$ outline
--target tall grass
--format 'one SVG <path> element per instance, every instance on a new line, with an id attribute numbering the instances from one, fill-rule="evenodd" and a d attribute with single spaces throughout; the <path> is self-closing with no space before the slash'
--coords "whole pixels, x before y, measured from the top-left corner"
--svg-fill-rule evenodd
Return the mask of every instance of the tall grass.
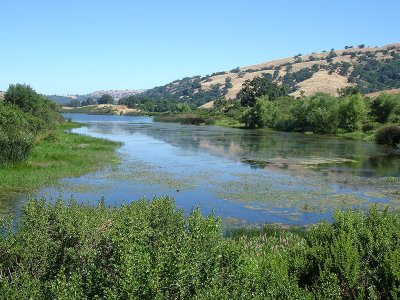
<path id="1" fill-rule="evenodd" d="M 106 207 L 102 201 L 97 207 L 79 205 L 73 202 L 66 205 L 62 200 L 47 206 L 44 200 L 30 200 L 24 208 L 19 223 L 5 222 L 0 226 L 2 234 L 0 240 L 0 295 L 5 299 L 397 299 L 400 295 L 400 214 L 396 212 L 382 211 L 372 208 L 367 215 L 361 212 L 336 212 L 333 224 L 321 223 L 307 231 L 295 232 L 283 229 L 275 230 L 269 227 L 259 231 L 238 231 L 224 238 L 219 219 L 213 216 L 203 217 L 197 209 L 185 218 L 182 211 L 176 209 L 172 200 L 167 197 L 147 201 L 143 200 L 119 207 Z"/>

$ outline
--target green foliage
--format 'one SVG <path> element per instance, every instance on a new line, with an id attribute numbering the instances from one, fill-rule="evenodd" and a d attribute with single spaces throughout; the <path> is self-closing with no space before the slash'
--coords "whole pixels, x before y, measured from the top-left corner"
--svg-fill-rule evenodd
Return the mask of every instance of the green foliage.
<path id="1" fill-rule="evenodd" d="M 366 217 L 362 212 L 346 212 L 336 211 L 332 225 L 322 224 L 312 229 L 307 238 L 309 247 L 307 251 L 308 266 L 300 276 L 306 280 L 306 284 L 317 292 L 321 287 L 314 283 L 327 275 L 333 279 L 325 282 L 333 290 L 340 293 L 340 298 L 349 299 L 397 299 L 400 295 L 399 285 L 400 281 L 399 267 L 400 263 L 399 257 L 400 241 L 399 237 L 400 227 L 400 215 L 396 213 L 391 213 L 387 210 L 379 211 L 374 206 Z"/>
<path id="2" fill-rule="evenodd" d="M 352 86 L 348 86 L 340 89 L 337 89 L 337 94 L 338 92 L 339 97 L 345 97 L 360 94 L 360 91 L 358 87 Z"/>
<path id="3" fill-rule="evenodd" d="M 303 131 L 311 131 L 317 133 L 335 133 L 338 127 L 339 122 L 338 117 L 338 111 L 339 107 L 338 102 L 334 97 L 328 94 L 318 93 L 311 97 L 305 97 L 298 100 L 292 111 L 292 115 L 296 121 L 298 130 Z"/>
<path id="4" fill-rule="evenodd" d="M 247 128 L 251 128 L 264 127 L 268 126 L 271 122 L 272 114 L 273 116 L 272 107 L 273 107 L 267 96 L 263 96 L 265 97 L 260 97 L 256 98 L 256 102 L 255 105 L 247 109 L 244 113 L 242 118 L 242 122 L 244 123 Z"/>
<path id="5" fill-rule="evenodd" d="M 233 86 L 232 82 L 232 78 L 228 76 L 228 77 L 225 78 L 225 83 L 224 88 L 227 89 L 232 88 Z"/>
<path id="6" fill-rule="evenodd" d="M 283 85 L 287 86 L 289 90 L 289 92 L 293 92 L 297 90 L 298 89 L 297 84 L 298 83 L 306 80 L 312 77 L 315 72 L 315 69 L 311 68 L 304 68 L 296 72 L 288 73 L 287 73 L 283 76 L 282 81 Z"/>
<path id="7" fill-rule="evenodd" d="M 20 221 L 16 222 L 3 221 L 0 227 L 1 234 L 0 239 L 0 294 L 7 299 L 33 298 L 38 299 L 274 299 L 397 299 L 400 295 L 400 237 L 400 213 L 377 210 L 374 206 L 367 215 L 360 212 L 335 212 L 333 224 L 321 223 L 307 231 L 297 231 L 267 226 L 260 230 L 242 230 L 223 236 L 219 219 L 212 215 L 207 217 L 202 216 L 199 209 L 195 209 L 187 216 L 175 208 L 173 200 L 166 197 L 147 201 L 143 200 L 118 207 L 105 207 L 102 201 L 95 207 L 79 205 L 72 201 L 67 205 L 61 200 L 47 206 L 44 200 L 29 200 L 22 210 Z"/>
<path id="8" fill-rule="evenodd" d="M 119 146 L 119 143 L 95 138 L 83 135 L 73 134 L 65 131 L 77 127 L 81 125 L 70 122 L 66 122 L 59 125 L 50 135 L 41 141 L 37 142 L 26 158 L 21 162 L 0 166 L 0 199 L 6 199 L 10 194 L 19 193 L 31 193 L 41 187 L 54 183 L 61 178 L 79 176 L 89 172 L 93 172 L 98 170 L 105 166 L 118 162 L 115 152 L 115 148 Z M 27 135 L 22 137 L 26 139 Z M 14 148 L 14 152 L 18 148 Z"/>
<path id="9" fill-rule="evenodd" d="M 81 106 L 81 102 L 80 101 L 76 99 L 72 99 L 69 104 L 68 106 L 72 107 L 76 107 L 74 108 Z"/>
<path id="10" fill-rule="evenodd" d="M 114 99 L 111 95 L 105 94 L 104 94 L 97 100 L 98 104 L 114 104 Z"/>
<path id="11" fill-rule="evenodd" d="M 357 63 L 354 67 L 354 69 L 349 78 L 349 81 L 357 84 L 360 89 L 362 93 L 367 93 L 389 89 L 400 88 L 400 55 L 395 55 L 392 59 L 380 60 L 366 57 L 364 61 Z"/>
<path id="12" fill-rule="evenodd" d="M 395 95 L 382 93 L 376 98 L 371 102 L 371 115 L 374 120 L 381 123 L 392 122 L 400 121 L 400 94 Z"/>
<path id="13" fill-rule="evenodd" d="M 256 77 L 251 80 L 247 80 L 243 83 L 243 87 L 237 95 L 241 102 L 241 106 L 246 106 L 253 107 L 256 103 L 256 98 L 262 96 L 266 96 L 272 101 L 281 96 L 284 96 L 288 94 L 287 90 L 284 86 L 280 86 L 267 78 Z"/>
<path id="14" fill-rule="evenodd" d="M 30 127 L 28 115 L 16 107 L 5 103 L 0 102 L 0 165 L 1 165 L 7 162 L 14 162 L 26 159 L 34 143 L 34 133 Z"/>
<path id="15" fill-rule="evenodd" d="M 10 86 L 4 96 L 4 101 L 0 101 L 0 165 L 9 162 L 15 162 L 25 160 L 33 146 L 35 141 L 44 138 L 50 134 L 56 125 L 61 119 L 57 105 L 53 102 L 36 93 L 29 85 L 16 84 Z"/>
<path id="16" fill-rule="evenodd" d="M 11 84 L 8 89 L 4 96 L 4 100 L 5 102 L 19 107 L 22 111 L 27 112 L 33 112 L 37 111 L 39 106 L 40 106 L 43 99 L 40 95 L 35 92 L 35 90 L 28 85 L 22 84 Z"/>
<path id="17" fill-rule="evenodd" d="M 357 94 L 340 99 L 339 106 L 338 114 L 339 124 L 338 123 L 339 128 L 343 129 L 350 132 L 355 131 L 361 129 L 362 125 L 366 118 L 367 114 L 367 109 L 366 104 L 361 94 Z"/>
<path id="18" fill-rule="evenodd" d="M 378 129 L 375 135 L 375 139 L 378 144 L 384 144 L 393 146 L 400 145 L 400 125 L 396 124 L 388 124 L 383 126 Z"/>
<path id="19" fill-rule="evenodd" d="M 35 92 L 29 85 L 21 84 L 11 84 L 8 89 L 4 96 L 4 102 L 14 105 L 18 107 L 24 112 L 29 114 L 36 118 L 31 120 L 36 124 L 31 124 L 39 131 L 45 131 L 54 128 L 56 124 L 60 122 L 61 117 L 58 111 L 58 106 L 52 101 Z"/>
<path id="20" fill-rule="evenodd" d="M 89 97 L 87 99 L 82 101 L 81 104 L 82 106 L 95 105 L 97 104 L 97 101 Z"/>

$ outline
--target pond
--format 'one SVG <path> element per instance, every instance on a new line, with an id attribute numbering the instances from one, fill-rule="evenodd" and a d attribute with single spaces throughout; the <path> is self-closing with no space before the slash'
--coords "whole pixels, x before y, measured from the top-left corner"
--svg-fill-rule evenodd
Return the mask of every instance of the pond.
<path id="1" fill-rule="evenodd" d="M 366 208 L 372 203 L 397 209 L 400 203 L 400 158 L 392 148 L 364 142 L 344 139 L 332 136 L 323 136 L 276 132 L 264 130 L 248 130 L 209 126 L 195 126 L 153 122 L 151 117 L 66 114 L 65 117 L 87 125 L 72 132 L 123 142 L 123 146 L 117 149 L 121 164 L 77 178 L 61 179 L 57 185 L 44 188 L 37 193 L 37 197 L 46 197 L 50 202 L 61 195 L 65 200 L 73 196 L 76 201 L 95 205 L 103 196 L 106 203 L 118 205 L 143 198 L 151 199 L 155 196 L 169 195 L 175 199 L 176 205 L 187 213 L 199 205 L 204 214 L 214 213 L 232 224 L 278 223 L 304 225 L 314 223 L 323 219 L 330 220 L 335 208 Z"/>

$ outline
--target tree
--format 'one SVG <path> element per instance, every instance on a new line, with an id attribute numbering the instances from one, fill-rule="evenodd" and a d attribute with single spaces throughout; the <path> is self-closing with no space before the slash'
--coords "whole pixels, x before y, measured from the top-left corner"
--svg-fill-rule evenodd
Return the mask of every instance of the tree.
<path id="1" fill-rule="evenodd" d="M 339 89 L 337 89 L 337 94 L 338 92 L 339 97 L 345 97 L 360 94 L 360 91 L 358 87 L 354 86 L 349 86 Z"/>
<path id="2" fill-rule="evenodd" d="M 77 107 L 81 106 L 81 105 L 80 101 L 76 99 L 72 99 L 70 102 L 69 106 L 72 107 Z"/>
<path id="3" fill-rule="evenodd" d="M 254 106 L 247 109 L 247 110 L 243 115 L 242 120 L 245 124 L 246 127 L 251 128 L 264 127 L 270 124 L 273 115 L 271 102 L 269 101 L 267 95 L 262 97 L 257 97 L 256 102 Z"/>
<path id="4" fill-rule="evenodd" d="M 228 77 L 225 78 L 225 84 L 224 88 L 226 89 L 234 87 L 233 86 L 232 82 L 232 78 L 228 76 Z"/>
<path id="5" fill-rule="evenodd" d="M 96 100 L 92 99 L 94 98 L 88 97 L 86 100 L 82 101 L 81 105 L 84 106 L 91 105 L 95 105 L 97 104 Z"/>
<path id="6" fill-rule="evenodd" d="M 348 96 L 341 100 L 339 104 L 338 117 L 339 123 L 339 127 L 345 130 L 350 132 L 358 130 L 361 128 L 363 121 L 365 121 L 367 114 L 367 110 L 365 102 L 361 94 L 354 94 L 349 96 Z"/>
<path id="7" fill-rule="evenodd" d="M 279 97 L 284 96 L 288 94 L 287 88 L 283 86 L 279 86 L 279 85 L 266 78 L 255 77 L 255 78 L 251 80 L 247 80 L 243 83 L 243 87 L 237 95 L 240 100 L 242 106 L 246 106 L 251 107 L 256 104 L 256 98 L 262 96 L 268 96 L 269 100 L 273 101 Z"/>
<path id="8" fill-rule="evenodd" d="M 400 109 L 400 95 L 394 95 L 383 93 L 376 98 L 372 101 L 371 106 L 371 115 L 377 122 L 384 123 L 388 122 L 391 119 L 397 119 L 392 115 L 397 113 Z"/>
<path id="9" fill-rule="evenodd" d="M 4 96 L 4 102 L 14 105 L 18 107 L 24 112 L 28 113 L 36 117 L 40 121 L 36 122 L 36 130 L 39 131 L 44 130 L 45 128 L 54 126 L 58 122 L 60 121 L 60 116 L 58 112 L 58 105 L 52 101 L 39 94 L 32 88 L 28 85 L 22 84 L 11 84 L 8 89 Z"/>
<path id="10" fill-rule="evenodd" d="M 114 100 L 112 96 L 107 94 L 103 94 L 98 100 L 98 104 L 113 104 L 114 102 Z"/>
<path id="11" fill-rule="evenodd" d="M 22 111 L 27 112 L 32 112 L 36 110 L 43 98 L 32 88 L 28 85 L 22 84 L 10 84 L 8 89 L 4 96 L 4 102 L 12 104 L 18 106 Z"/>
<path id="12" fill-rule="evenodd" d="M 338 126 L 338 102 L 336 98 L 328 94 L 318 93 L 311 97 L 306 97 L 298 99 L 291 112 L 297 125 L 297 129 L 301 131 L 311 131 L 317 133 L 335 133 Z"/>

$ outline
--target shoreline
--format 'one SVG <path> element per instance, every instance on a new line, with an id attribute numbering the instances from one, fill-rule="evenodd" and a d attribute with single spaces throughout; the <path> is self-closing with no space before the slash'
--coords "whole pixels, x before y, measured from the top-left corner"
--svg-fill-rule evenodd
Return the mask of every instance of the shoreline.
<path id="1" fill-rule="evenodd" d="M 55 131 L 54 135 L 39 142 L 32 150 L 27 160 L 19 163 L 9 164 L 0 167 L 0 171 L 2 175 L 0 178 L 0 200 L 8 199 L 11 195 L 13 196 L 22 194 L 31 193 L 62 178 L 69 177 L 75 177 L 98 170 L 106 166 L 119 163 L 118 157 L 114 151 L 121 145 L 120 143 L 72 133 L 67 131 L 74 128 L 78 128 L 84 126 L 84 124 L 70 122 L 66 122 L 59 125 Z"/>

